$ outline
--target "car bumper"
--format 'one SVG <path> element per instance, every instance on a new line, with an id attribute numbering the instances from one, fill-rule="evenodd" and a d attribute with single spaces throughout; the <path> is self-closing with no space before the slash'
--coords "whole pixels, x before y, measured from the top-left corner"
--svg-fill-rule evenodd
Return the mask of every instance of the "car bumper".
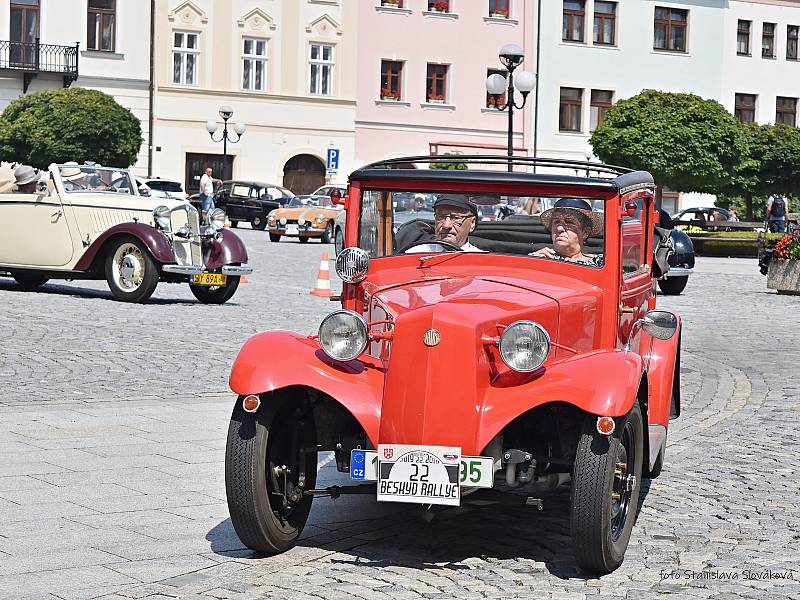
<path id="1" fill-rule="evenodd" d="M 287 233 L 286 229 L 281 228 L 269 227 L 267 233 L 279 235 L 287 237 L 321 237 L 324 232 L 324 229 L 317 230 L 313 229 L 305 230 L 300 230 L 296 232 Z"/>
<path id="2" fill-rule="evenodd" d="M 188 265 L 181 265 L 171 264 L 162 266 L 162 270 L 166 273 L 189 275 L 195 275 L 210 272 L 212 272 L 200 266 Z M 225 265 L 220 269 L 222 274 L 233 276 L 239 276 L 253 273 L 253 267 L 246 265 Z"/>
<path id="3" fill-rule="evenodd" d="M 669 271 L 664 275 L 665 278 L 672 277 L 676 277 L 687 276 L 693 273 L 693 269 L 689 268 L 681 267 L 670 267 Z"/>

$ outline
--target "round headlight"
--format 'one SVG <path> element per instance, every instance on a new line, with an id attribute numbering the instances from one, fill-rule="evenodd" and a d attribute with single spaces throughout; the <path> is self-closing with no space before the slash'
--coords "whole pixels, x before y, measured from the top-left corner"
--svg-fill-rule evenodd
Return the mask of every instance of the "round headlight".
<path id="1" fill-rule="evenodd" d="M 336 360 L 343 361 L 353 360 L 365 350 L 368 340 L 367 324 L 363 317 L 357 313 L 347 310 L 338 310 L 325 317 L 320 325 L 319 332 L 320 346 L 327 355 Z"/>
<path id="2" fill-rule="evenodd" d="M 305 222 L 305 220 L 301 217 L 299 217 L 298 220 L 298 224 L 299 226 L 303 226 Z"/>
<path id="3" fill-rule="evenodd" d="M 170 218 L 170 210 L 167 206 L 161 205 L 153 209 L 153 216 L 156 223 L 160 228 L 169 232 L 171 223 Z"/>
<path id="4" fill-rule="evenodd" d="M 281 218 L 279 221 L 281 225 L 286 225 L 287 221 L 286 218 Z"/>
<path id="5" fill-rule="evenodd" d="M 215 230 L 219 230 L 223 228 L 226 220 L 226 215 L 223 209 L 219 208 L 215 208 L 208 212 L 207 219 L 208 225 Z"/>
<path id="6" fill-rule="evenodd" d="M 515 322 L 508 326 L 502 333 L 499 346 L 501 357 L 508 367 L 519 372 L 530 372 L 540 367 L 547 357 L 550 349 L 550 338 L 545 329 L 535 322 L 525 320 Z"/>
<path id="7" fill-rule="evenodd" d="M 349 283 L 357 283 L 365 279 L 369 270 L 369 266 L 370 260 L 369 255 L 365 250 L 355 247 L 349 247 L 343 249 L 337 257 L 335 267 L 336 272 L 342 281 Z"/>
<path id="8" fill-rule="evenodd" d="M 315 217 L 315 219 L 316 223 L 320 224 L 324 222 L 325 221 L 325 217 L 322 215 L 320 214 Z"/>

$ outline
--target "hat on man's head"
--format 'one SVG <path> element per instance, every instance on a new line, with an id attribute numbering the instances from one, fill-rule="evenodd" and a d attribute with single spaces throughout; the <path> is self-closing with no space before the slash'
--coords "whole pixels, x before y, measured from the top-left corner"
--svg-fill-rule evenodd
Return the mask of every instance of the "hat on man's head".
<path id="1" fill-rule="evenodd" d="M 80 168 L 77 162 L 71 161 L 63 164 L 60 170 L 60 174 L 63 181 L 71 181 L 85 176 L 85 174 Z"/>
<path id="2" fill-rule="evenodd" d="M 25 185 L 36 181 L 40 178 L 32 166 L 25 165 L 19 165 L 14 171 L 15 182 L 17 186 Z"/>
<path id="3" fill-rule="evenodd" d="M 604 213 L 597 211 L 593 211 L 588 201 L 577 198 L 561 198 L 549 209 L 542 212 L 540 217 L 543 224 L 549 231 L 551 228 L 551 222 L 555 211 L 560 210 L 566 210 L 575 211 L 585 216 L 591 223 L 591 235 L 595 235 L 603 231 L 603 227 Z"/>
<path id="4" fill-rule="evenodd" d="M 478 213 L 477 205 L 469 200 L 463 195 L 449 195 L 445 194 L 438 197 L 433 204 L 434 211 L 441 206 L 451 206 L 470 211 L 477 219 Z"/>

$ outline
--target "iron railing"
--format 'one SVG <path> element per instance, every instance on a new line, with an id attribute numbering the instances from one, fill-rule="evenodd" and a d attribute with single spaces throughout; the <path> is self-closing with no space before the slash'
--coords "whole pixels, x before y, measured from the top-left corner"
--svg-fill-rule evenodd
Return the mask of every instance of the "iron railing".
<path id="1" fill-rule="evenodd" d="M 48 73 L 64 75 L 64 86 L 67 87 L 78 78 L 78 68 L 79 44 L 68 46 L 49 44 L 42 44 L 37 37 L 34 42 L 20 42 L 0 40 L 0 70 L 22 72 L 24 77 L 24 91 L 26 92 L 33 77 L 40 73 Z"/>

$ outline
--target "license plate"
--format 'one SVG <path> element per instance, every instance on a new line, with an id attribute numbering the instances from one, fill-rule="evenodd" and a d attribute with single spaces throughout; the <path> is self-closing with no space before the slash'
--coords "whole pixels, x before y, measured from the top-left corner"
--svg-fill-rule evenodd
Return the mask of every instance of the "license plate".
<path id="1" fill-rule="evenodd" d="M 192 283 L 196 285 L 206 285 L 210 286 L 221 285 L 225 285 L 227 277 L 225 274 L 217 273 L 201 273 L 193 276 Z"/>
<path id="2" fill-rule="evenodd" d="M 299 232 L 298 225 L 294 224 L 287 224 L 286 227 L 286 234 L 289 235 L 297 235 Z"/>

